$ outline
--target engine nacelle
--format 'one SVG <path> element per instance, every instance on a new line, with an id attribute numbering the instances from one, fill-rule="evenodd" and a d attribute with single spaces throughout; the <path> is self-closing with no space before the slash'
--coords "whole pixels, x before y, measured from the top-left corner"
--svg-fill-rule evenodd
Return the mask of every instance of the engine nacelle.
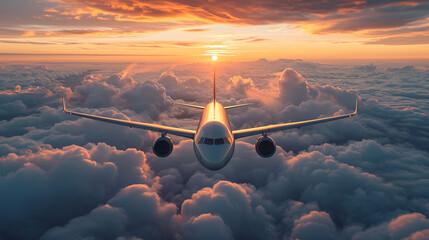
<path id="1" fill-rule="evenodd" d="M 173 149 L 173 143 L 170 137 L 166 136 L 160 136 L 154 143 L 152 149 L 153 149 L 153 153 L 159 157 L 166 157 L 170 155 Z"/>
<path id="2" fill-rule="evenodd" d="M 276 145 L 274 141 L 271 137 L 266 136 L 262 136 L 258 138 L 255 145 L 256 152 L 257 152 L 259 156 L 266 158 L 273 156 L 276 151 Z"/>

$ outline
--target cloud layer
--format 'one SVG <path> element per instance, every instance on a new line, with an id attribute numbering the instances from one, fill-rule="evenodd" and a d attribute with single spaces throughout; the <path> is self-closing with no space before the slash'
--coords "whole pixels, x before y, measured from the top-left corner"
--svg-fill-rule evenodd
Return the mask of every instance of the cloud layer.
<path id="1" fill-rule="evenodd" d="M 253 102 L 252 106 L 228 111 L 234 129 L 335 115 L 353 111 L 355 99 L 359 99 L 359 115 L 354 118 L 321 125 L 271 134 L 278 145 L 274 157 L 261 159 L 254 150 L 255 137 L 236 142 L 236 151 L 230 163 L 219 171 L 210 171 L 202 167 L 194 156 L 192 141 L 173 137 L 174 150 L 168 158 L 157 158 L 149 149 L 159 134 L 100 123 L 67 115 L 61 113 L 59 98 L 66 97 L 69 108 L 105 116 L 151 122 L 193 129 L 198 123 L 200 111 L 175 105 L 174 100 L 204 105 L 211 99 L 211 72 L 206 64 L 181 65 L 130 74 L 127 70 L 112 71 L 113 66 L 81 66 L 62 65 L 58 70 L 52 70 L 52 66 L 3 65 L 1 75 L 5 80 L 0 87 L 0 203 L 0 239 L 68 239 L 72 238 L 115 239 L 421 239 L 428 238 L 429 194 L 427 187 L 429 176 L 428 129 L 428 89 L 425 82 L 429 73 L 427 66 L 391 66 L 374 64 L 361 66 L 327 65 L 291 60 L 262 61 L 219 64 L 219 101 L 225 105 Z"/>

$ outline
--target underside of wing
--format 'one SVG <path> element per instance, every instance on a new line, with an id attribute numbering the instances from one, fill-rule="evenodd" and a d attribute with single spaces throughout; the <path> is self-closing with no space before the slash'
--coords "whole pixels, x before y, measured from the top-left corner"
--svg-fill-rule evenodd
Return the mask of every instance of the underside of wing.
<path id="1" fill-rule="evenodd" d="M 184 137 L 193 139 L 195 135 L 196 131 L 186 129 L 171 127 L 155 124 L 146 123 L 124 120 L 111 118 L 81 113 L 67 110 L 65 106 L 65 102 L 63 97 L 62 101 L 63 107 L 63 111 L 68 114 L 96 120 L 110 123 L 129 127 L 142 129 L 159 132 L 165 134 L 169 133 L 170 134 Z"/>
<path id="2" fill-rule="evenodd" d="M 330 117 L 309 120 L 297 122 L 277 124 L 253 128 L 239 130 L 233 131 L 234 138 L 236 139 L 254 135 L 266 133 L 279 131 L 307 126 L 332 121 L 351 117 L 357 114 L 357 100 L 356 103 L 356 107 L 354 112 L 353 113 Z"/>

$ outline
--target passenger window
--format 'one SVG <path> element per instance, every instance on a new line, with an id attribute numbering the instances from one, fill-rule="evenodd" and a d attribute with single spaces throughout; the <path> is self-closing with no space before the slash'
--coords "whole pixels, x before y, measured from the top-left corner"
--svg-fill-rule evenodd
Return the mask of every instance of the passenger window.
<path id="1" fill-rule="evenodd" d="M 201 137 L 198 142 L 198 144 L 202 144 L 204 141 L 204 137 Z"/>
<path id="2" fill-rule="evenodd" d="M 209 138 L 205 138 L 204 140 L 204 144 L 211 145 L 213 145 L 213 139 Z"/>
<path id="3" fill-rule="evenodd" d="M 218 138 L 216 139 L 215 140 L 215 145 L 219 145 L 224 144 L 224 139 L 222 138 Z"/>

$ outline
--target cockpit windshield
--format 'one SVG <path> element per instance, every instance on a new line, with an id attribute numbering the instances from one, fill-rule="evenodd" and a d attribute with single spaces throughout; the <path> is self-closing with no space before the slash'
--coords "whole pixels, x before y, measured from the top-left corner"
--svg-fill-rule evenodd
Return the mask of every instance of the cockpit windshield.
<path id="1" fill-rule="evenodd" d="M 211 145 L 213 144 L 213 139 L 211 138 L 205 138 L 204 140 L 204 144 Z"/>
<path id="2" fill-rule="evenodd" d="M 226 137 L 213 139 L 214 138 L 206 138 L 202 137 L 198 140 L 198 144 L 202 144 L 211 145 L 215 144 L 216 145 L 230 144 L 231 143 L 230 138 Z"/>
<path id="3" fill-rule="evenodd" d="M 220 145 L 224 144 L 224 139 L 222 138 L 218 138 L 216 139 L 215 140 L 215 145 Z"/>

